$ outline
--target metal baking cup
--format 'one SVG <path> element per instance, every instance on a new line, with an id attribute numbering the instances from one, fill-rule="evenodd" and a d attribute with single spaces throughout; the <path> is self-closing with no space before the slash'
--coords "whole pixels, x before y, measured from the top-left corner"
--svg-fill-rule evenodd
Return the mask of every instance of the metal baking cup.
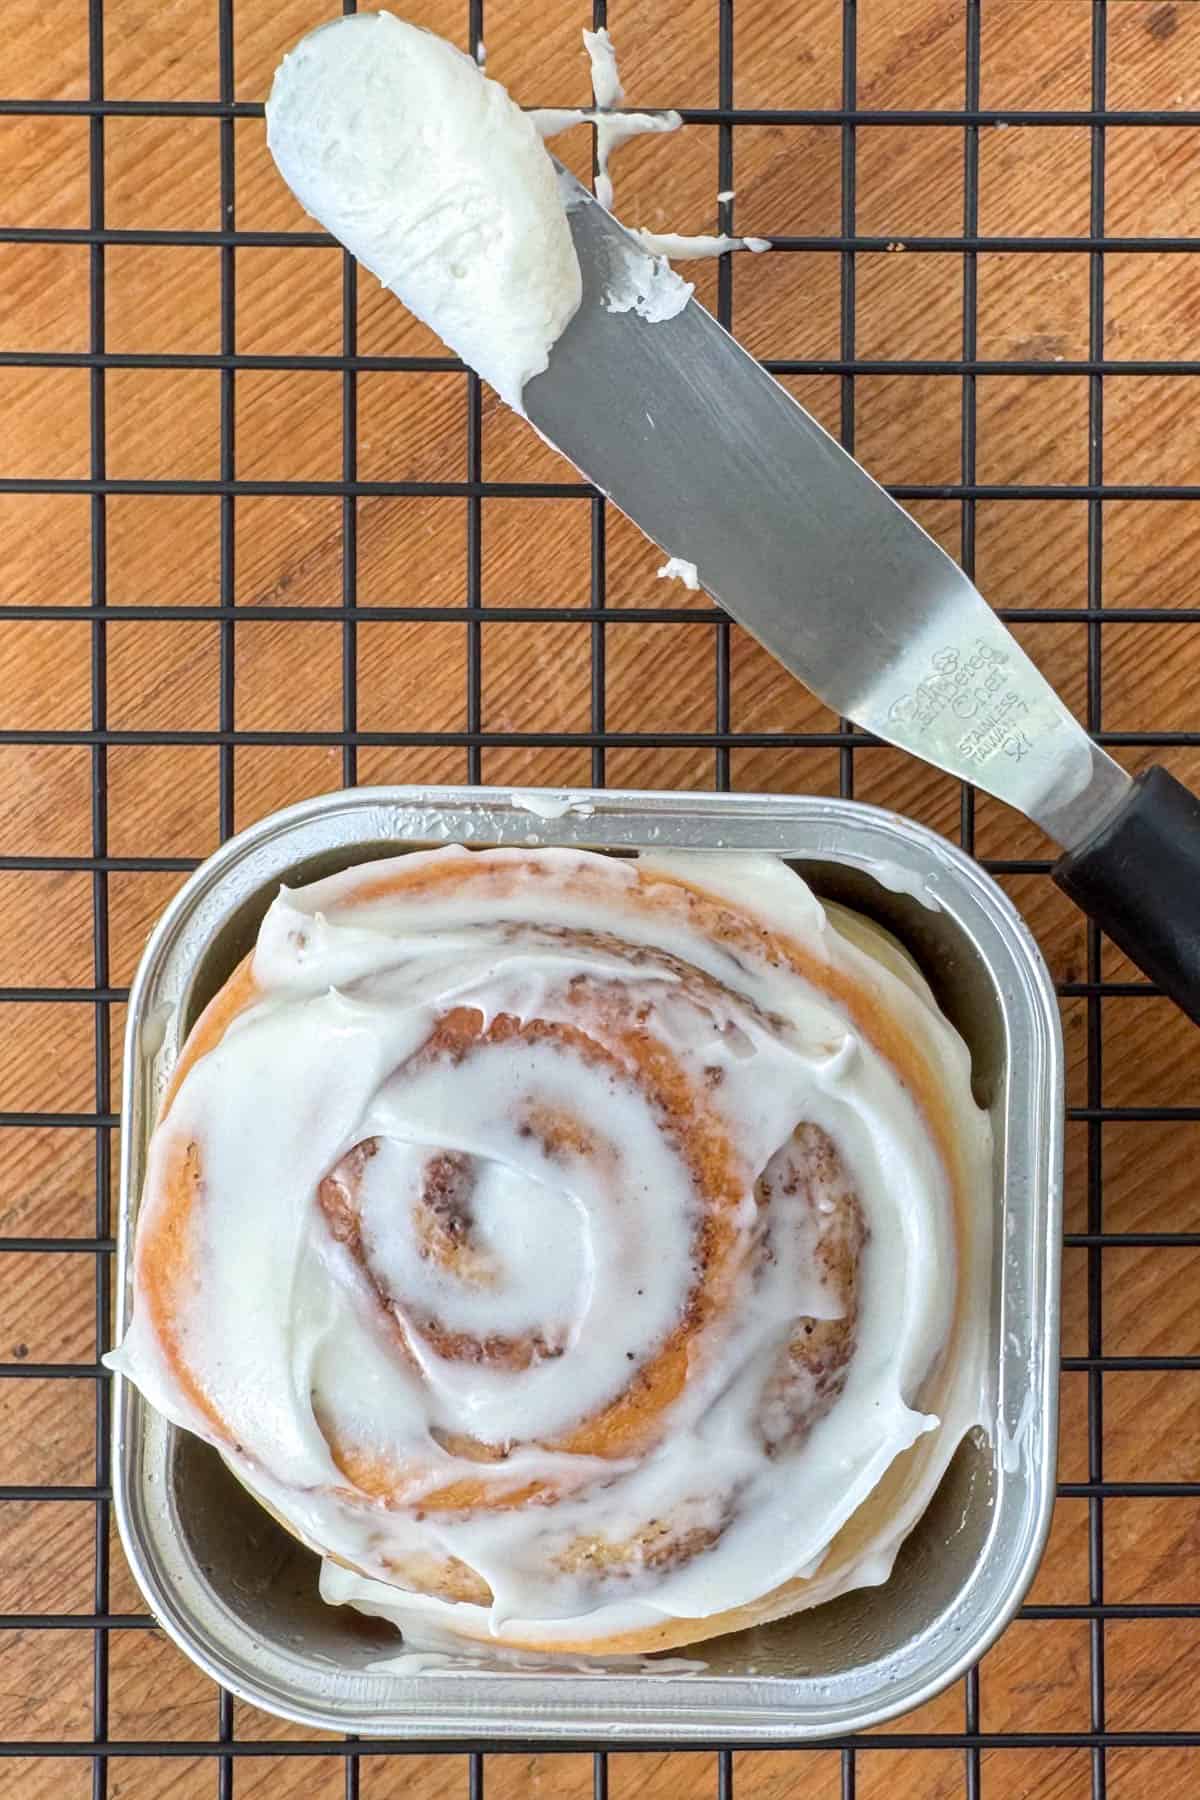
<path id="1" fill-rule="evenodd" d="M 125 1058 L 117 1332 L 129 1319 L 131 1256 L 147 1147 L 161 1096 L 194 1018 L 248 950 L 280 882 L 295 886 L 361 861 L 441 844 L 567 845 L 619 852 L 645 847 L 773 852 L 791 861 L 818 893 L 876 917 L 910 949 L 971 1050 L 977 1096 L 990 1110 L 995 1136 L 995 1240 L 990 1321 L 991 1428 L 964 1441 L 886 1584 L 699 1647 L 704 1672 L 532 1672 L 468 1667 L 399 1675 L 370 1667 L 399 1648 L 393 1629 L 319 1600 L 316 1560 L 251 1500 L 212 1448 L 167 1424 L 121 1376 L 114 1391 L 114 1496 L 124 1550 L 149 1605 L 172 1639 L 216 1680 L 249 1702 L 308 1725 L 373 1736 L 780 1742 L 857 1732 L 927 1701 L 975 1661 L 1014 1615 L 1032 1579 L 1048 1529 L 1055 1490 L 1063 1135 L 1063 1054 L 1055 991 L 1031 934 L 1004 894 L 971 859 L 929 830 L 890 813 L 834 798 L 576 792 L 560 817 L 541 817 L 554 801 L 474 788 L 391 789 L 335 793 L 277 813 L 228 843 L 193 875 L 152 933 L 131 994 Z"/>

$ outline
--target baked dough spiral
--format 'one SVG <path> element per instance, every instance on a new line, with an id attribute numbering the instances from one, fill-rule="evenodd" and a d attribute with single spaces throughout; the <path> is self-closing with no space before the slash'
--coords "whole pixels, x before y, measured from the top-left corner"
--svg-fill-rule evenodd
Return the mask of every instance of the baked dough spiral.
<path id="1" fill-rule="evenodd" d="M 330 1592 L 403 1624 L 540 1651 L 644 1651 L 686 1644 L 882 1579 L 979 1405 L 978 1333 L 989 1175 L 987 1125 L 972 1100 L 967 1052 L 904 957 L 865 924 L 827 913 L 785 864 L 752 856 L 609 857 L 583 851 L 445 849 L 371 863 L 276 899 L 250 955 L 202 1014 L 181 1053 L 151 1146 L 136 1239 L 133 1324 L 114 1361 L 170 1419 L 206 1437 L 285 1525 L 331 1560 Z"/>

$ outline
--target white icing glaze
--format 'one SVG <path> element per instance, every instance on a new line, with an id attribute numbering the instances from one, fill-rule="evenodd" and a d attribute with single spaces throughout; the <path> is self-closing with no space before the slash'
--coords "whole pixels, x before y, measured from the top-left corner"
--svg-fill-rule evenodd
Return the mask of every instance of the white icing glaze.
<path id="1" fill-rule="evenodd" d="M 581 275 L 552 164 L 533 124 L 477 63 L 444 40 L 384 12 L 346 16 L 312 32 L 281 62 L 266 106 L 268 143 L 279 169 L 303 206 L 517 410 L 525 382 L 547 367 L 550 350 L 580 304 Z"/>
<path id="2" fill-rule="evenodd" d="M 832 1542 L 900 1453 L 939 1425 L 921 1403 L 958 1313 L 982 1321 L 987 1239 L 989 1134 L 969 1092 L 969 1058 L 903 957 L 879 959 L 831 924 L 801 879 L 773 858 L 731 854 L 644 855 L 634 864 L 574 850 L 468 852 L 454 847 L 397 860 L 409 872 L 464 858 L 487 876 L 437 887 L 436 894 L 357 898 L 391 866 L 379 863 L 281 894 L 264 919 L 253 958 L 257 997 L 184 1079 L 150 1150 L 142 1229 L 153 1230 L 172 1144 L 203 1144 L 204 1198 L 190 1240 L 200 1276 L 173 1319 L 186 1360 L 227 1429 L 218 1436 L 175 1378 L 139 1289 L 132 1326 L 110 1362 L 173 1421 L 216 1441 L 237 1475 L 308 1542 L 354 1566 L 328 1565 L 322 1588 L 329 1596 L 428 1630 L 520 1644 L 579 1645 L 676 1619 L 703 1620 L 805 1575 L 810 1603 L 883 1578 L 980 1404 L 979 1330 L 957 1339 L 943 1390 L 941 1428 L 920 1484 L 881 1522 L 850 1566 L 821 1571 Z M 733 1305 L 716 1335 L 693 1354 L 662 1435 L 642 1457 L 609 1460 L 552 1447 L 573 1425 L 621 1394 L 677 1322 L 694 1277 L 698 1224 L 694 1173 L 642 1087 L 550 1040 L 515 1038 L 447 1065 L 418 1054 L 440 1017 L 469 1008 L 490 1021 L 535 1018 L 571 1028 L 582 993 L 635 1017 L 697 1084 L 738 1149 Z M 798 1317 L 839 1316 L 814 1250 L 821 1215 L 835 1204 L 792 1132 L 808 1120 L 838 1146 L 870 1234 L 861 1254 L 857 1332 L 843 1390 L 797 1444 L 763 1397 Z M 823 988 L 695 929 L 681 895 L 689 886 L 789 937 L 829 969 L 865 983 L 935 1073 L 960 1122 L 967 1213 L 959 1256 L 947 1169 L 899 1072 Z M 556 1504 L 426 1514 L 359 1495 L 334 1463 L 319 1420 L 413 1474 L 408 1505 L 458 1479 L 483 1483 L 498 1495 L 535 1480 L 554 1486 Z M 443 1151 L 472 1159 L 472 1275 L 433 1265 L 423 1256 L 413 1214 L 421 1170 Z M 715 1540 L 699 1555 L 614 1579 L 563 1572 L 554 1559 L 582 1534 L 624 1543 L 648 1518 Z M 488 1581 L 492 1608 L 400 1591 L 386 1574 L 407 1556 L 457 1556 Z M 376 1140 L 363 1174 L 361 1266 L 327 1227 L 317 1188 L 355 1145 Z M 443 1354 L 419 1324 L 429 1315 L 478 1340 L 534 1331 L 544 1347 L 521 1372 Z M 588 1122 L 594 1155 L 554 1154 L 526 1123 L 541 1108 Z M 510 1447 L 496 1462 L 467 1461 L 446 1445 L 447 1435 Z M 771 1256 L 761 1257 L 758 1184 L 769 1171 Z M 378 1317 L 381 1291 L 404 1328 L 407 1358 Z"/>
<path id="3" fill-rule="evenodd" d="M 698 570 L 695 563 L 679 557 L 671 557 L 657 570 L 657 578 L 662 579 L 673 579 L 681 581 L 689 590 L 696 591 L 700 585 Z"/>

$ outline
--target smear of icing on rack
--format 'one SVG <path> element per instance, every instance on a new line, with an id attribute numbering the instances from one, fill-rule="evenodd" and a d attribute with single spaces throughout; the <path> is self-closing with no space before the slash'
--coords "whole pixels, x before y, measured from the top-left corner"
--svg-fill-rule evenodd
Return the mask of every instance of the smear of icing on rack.
<path id="1" fill-rule="evenodd" d="M 584 30 L 582 34 L 590 65 L 594 108 L 536 109 L 529 114 L 542 137 L 550 137 L 581 123 L 592 123 L 596 130 L 596 157 L 595 194 L 600 203 L 611 211 L 614 195 L 609 166 L 613 152 L 636 135 L 672 133 L 682 125 L 681 116 L 675 111 L 647 112 L 616 112 L 624 97 L 615 50 L 608 30 L 601 28 L 595 32 Z"/>
<path id="2" fill-rule="evenodd" d="M 611 156 L 622 143 L 639 134 L 672 132 L 682 124 L 677 112 L 634 113 L 616 110 L 623 95 L 612 42 L 606 30 L 583 33 L 591 67 L 595 107 L 524 114 L 499 84 L 487 78 L 483 43 L 469 57 L 436 35 L 382 12 L 347 15 L 309 33 L 279 65 L 266 107 L 268 145 L 282 175 L 302 205 L 519 412 L 525 383 L 548 367 L 550 352 L 581 303 L 582 275 L 566 215 L 572 208 L 540 139 L 587 118 L 596 125 L 596 198 L 612 206 Z M 693 290 L 670 269 L 663 247 L 680 258 L 713 255 L 737 248 L 769 249 L 767 240 L 722 236 L 652 238 L 619 254 L 606 301 L 613 311 L 634 311 L 651 323 L 668 319 L 684 308 Z"/>
<path id="3" fill-rule="evenodd" d="M 620 78 L 615 48 L 608 30 L 602 27 L 594 31 L 583 30 L 583 41 L 589 58 L 594 99 L 597 107 L 609 109 L 619 106 L 626 96 Z"/>
<path id="4" fill-rule="evenodd" d="M 530 120 L 476 62 L 440 37 L 381 12 L 345 16 L 311 32 L 279 65 L 266 108 L 268 144 L 281 173 L 303 206 L 519 411 L 524 383 L 547 367 L 550 349 L 580 305 L 582 287 L 579 265 L 556 181 L 555 168 Z"/>
<path id="5" fill-rule="evenodd" d="M 417 1624 L 410 1619 L 405 1634 L 405 1649 L 367 1665 L 372 1673 L 416 1675 L 431 1669 L 468 1674 L 480 1669 L 506 1673 L 595 1673 L 597 1658 L 549 1652 L 535 1653 L 507 1648 L 495 1642 L 468 1649 L 461 1640 L 428 1618 Z M 320 1571 L 320 1595 L 330 1605 L 350 1605 L 368 1615 L 391 1619 L 395 1610 L 395 1588 L 363 1577 L 325 1558 Z M 615 1654 L 602 1659 L 606 1673 L 635 1673 L 661 1676 L 704 1673 L 710 1665 L 698 1658 L 661 1655 Z"/>
<path id="6" fill-rule="evenodd" d="M 987 1130 L 970 1102 L 968 1056 L 915 975 L 884 966 L 843 938 L 796 875 L 770 858 L 701 854 L 618 860 L 573 850 L 466 852 L 452 847 L 399 860 L 406 872 L 460 857 L 483 875 L 426 898 L 356 898 L 391 866 L 377 863 L 279 897 L 264 920 L 253 962 L 262 997 L 190 1071 L 151 1150 L 145 1216 L 152 1221 L 164 1156 L 179 1133 L 204 1145 L 205 1197 L 194 1227 L 203 1281 L 176 1321 L 182 1346 L 231 1431 L 220 1447 L 239 1475 L 308 1541 L 388 1590 L 397 1620 L 515 1644 L 600 1640 L 670 1619 L 704 1619 L 803 1575 L 814 1599 L 882 1578 L 979 1405 L 979 1367 L 956 1365 L 921 1489 L 881 1523 L 851 1567 L 824 1566 L 831 1544 L 898 1455 L 938 1428 L 920 1396 L 950 1332 L 958 1293 L 979 1283 L 976 1251 L 958 1273 L 946 1172 L 902 1079 L 823 990 L 773 962 L 736 957 L 688 923 L 689 884 L 803 943 L 832 969 L 864 979 L 934 1067 L 961 1109 L 964 1165 L 986 1197 Z M 615 1399 L 655 1354 L 694 1281 L 695 1181 L 643 1091 L 613 1069 L 531 1039 L 442 1068 L 419 1058 L 436 1020 L 456 1009 L 577 1028 L 581 994 L 636 1014 L 710 1096 L 742 1158 L 742 1194 L 732 1212 L 746 1292 L 672 1404 L 663 1435 L 646 1455 L 606 1460 L 553 1448 L 581 1417 Z M 807 1120 L 840 1148 L 870 1234 L 861 1258 L 861 1312 L 844 1391 L 798 1446 L 766 1454 L 756 1421 L 760 1396 L 796 1316 L 836 1317 L 812 1244 L 815 1218 L 782 1205 L 766 1263 L 755 1262 L 763 1172 L 789 1168 L 796 1121 Z M 337 1418 L 341 1436 L 426 1473 L 411 1498 L 463 1477 L 503 1493 L 539 1481 L 558 1492 L 555 1505 L 426 1515 L 353 1497 L 317 1419 Z M 430 1265 L 413 1230 L 411 1198 L 432 1155 L 471 1160 L 477 1281 Z M 555 1559 L 583 1534 L 622 1543 L 641 1520 L 662 1518 L 713 1540 L 704 1554 L 614 1581 L 562 1572 Z M 411 1320 L 432 1314 L 479 1341 L 533 1334 L 544 1347 L 517 1377 L 487 1360 L 450 1360 L 411 1328 L 407 1361 L 379 1324 L 363 1269 Z M 114 1361 L 169 1418 L 212 1437 L 171 1373 L 141 1305 Z M 329 1232 L 314 1200 L 323 1177 L 364 1140 L 377 1143 L 361 1196 L 362 1267 Z M 402 1592 L 386 1577 L 399 1563 L 434 1551 L 478 1570 L 494 1594 L 491 1608 Z M 554 1155 L 520 1121 L 541 1106 L 590 1122 L 592 1155 Z M 462 1432 L 509 1449 L 496 1461 L 463 1461 L 450 1445 Z"/>
<path id="7" fill-rule="evenodd" d="M 584 121 L 596 126 L 596 173 L 594 183 L 595 196 L 608 211 L 613 209 L 614 191 L 610 171 L 611 156 L 622 144 L 639 135 L 675 132 L 683 122 L 677 111 L 643 112 L 616 112 L 625 96 L 619 73 L 615 48 L 606 28 L 595 32 L 583 31 L 584 42 L 589 57 L 594 100 L 593 109 L 536 109 L 530 115 L 543 137 L 552 137 Z M 632 233 L 657 265 L 662 259 L 699 260 L 743 249 L 757 253 L 771 249 L 770 239 L 701 234 L 655 233 L 639 228 Z M 685 298 L 672 310 L 660 310 L 655 303 L 648 312 L 639 305 L 634 309 L 653 322 L 674 315 L 686 302 Z M 733 199 L 732 189 L 718 194 L 718 201 Z M 648 274 L 643 267 L 636 278 L 644 285 Z M 625 306 L 614 306 L 610 310 L 631 310 Z"/>
<path id="8" fill-rule="evenodd" d="M 513 807 L 547 821 L 560 819 L 572 813 L 581 817 L 591 816 L 596 811 L 593 803 L 569 793 L 556 794 L 551 792 L 514 790 L 510 797 Z"/>
<path id="9" fill-rule="evenodd" d="M 597 200 L 608 210 L 613 210 L 614 192 L 609 166 L 612 155 L 622 144 L 640 135 L 673 133 L 683 123 L 680 115 L 674 111 L 656 112 L 606 112 L 597 107 L 593 109 L 576 108 L 534 109 L 527 115 L 543 138 L 550 138 L 581 123 L 592 123 L 596 129 L 596 170 L 594 189 Z"/>

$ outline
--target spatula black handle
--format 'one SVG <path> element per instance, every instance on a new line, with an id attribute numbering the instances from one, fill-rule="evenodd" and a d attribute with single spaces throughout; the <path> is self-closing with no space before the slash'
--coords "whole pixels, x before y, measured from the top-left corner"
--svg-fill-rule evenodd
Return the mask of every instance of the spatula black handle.
<path id="1" fill-rule="evenodd" d="M 1137 778 L 1128 797 L 1091 840 L 1062 858 L 1053 871 L 1055 881 L 1180 1008 L 1200 1024 L 1200 799 L 1159 766 Z"/>

